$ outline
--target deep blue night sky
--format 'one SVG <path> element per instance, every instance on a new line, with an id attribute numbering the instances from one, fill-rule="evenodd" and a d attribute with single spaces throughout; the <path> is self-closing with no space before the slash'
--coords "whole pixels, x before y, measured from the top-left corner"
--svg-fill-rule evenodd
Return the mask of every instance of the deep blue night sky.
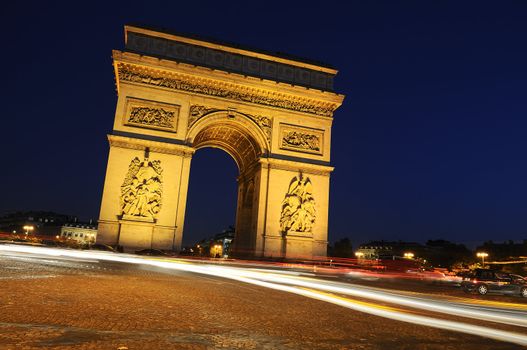
<path id="1" fill-rule="evenodd" d="M 127 23 L 141 23 L 326 62 L 338 68 L 335 89 L 348 97 L 335 115 L 332 144 L 332 163 L 336 168 L 331 181 L 330 241 L 349 235 L 355 244 L 373 239 L 422 241 L 441 238 L 472 244 L 484 240 L 527 239 L 527 32 L 527 1 L 394 1 L 327 2 L 312 8 L 308 3 L 188 1 L 84 3 L 10 2 L 1 10 L 2 44 L 2 105 L 1 144 L 4 155 L 0 169 L 0 212 L 18 209 L 50 210 L 97 219 L 108 152 L 106 135 L 112 128 L 116 97 L 110 50 L 124 47 L 123 25 Z M 186 226 L 186 243 L 218 231 L 234 222 L 237 168 L 227 154 L 216 150 L 200 150 L 193 160 Z M 226 171 L 211 173 L 207 168 L 210 163 Z"/>

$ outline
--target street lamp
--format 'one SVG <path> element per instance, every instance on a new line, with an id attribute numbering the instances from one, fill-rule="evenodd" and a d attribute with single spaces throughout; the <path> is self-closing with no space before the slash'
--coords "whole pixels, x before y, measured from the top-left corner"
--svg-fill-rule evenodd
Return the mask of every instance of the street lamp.
<path id="1" fill-rule="evenodd" d="M 412 252 L 405 252 L 404 255 L 405 258 L 409 259 L 413 259 L 414 255 Z"/>
<path id="2" fill-rule="evenodd" d="M 484 269 L 485 265 L 485 258 L 488 257 L 488 253 L 484 252 L 477 252 L 477 257 L 482 259 L 482 266 Z"/>
<path id="3" fill-rule="evenodd" d="M 355 256 L 359 259 L 360 259 L 364 257 L 364 253 L 362 252 L 355 252 Z"/>
<path id="4" fill-rule="evenodd" d="M 33 231 L 34 230 L 34 226 L 28 225 L 26 225 L 22 227 L 24 228 L 22 229 L 26 230 L 26 237 L 29 233 L 29 231 Z"/>

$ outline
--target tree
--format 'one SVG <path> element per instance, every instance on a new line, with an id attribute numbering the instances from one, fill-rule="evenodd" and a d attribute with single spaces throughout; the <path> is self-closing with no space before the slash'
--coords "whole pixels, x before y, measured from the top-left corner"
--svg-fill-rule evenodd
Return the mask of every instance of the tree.
<path id="1" fill-rule="evenodd" d="M 346 258 L 353 257 L 354 255 L 353 251 L 352 244 L 349 238 L 342 238 L 334 243 L 333 247 L 330 252 L 331 254 L 329 255 L 336 257 L 341 257 Z"/>
<path id="2" fill-rule="evenodd" d="M 445 240 L 440 239 L 438 240 L 429 240 L 426 244 L 426 251 L 423 257 L 427 259 L 430 264 L 440 267 L 451 267 L 455 264 L 466 263 L 473 259 L 473 254 L 465 245 L 453 243 Z"/>

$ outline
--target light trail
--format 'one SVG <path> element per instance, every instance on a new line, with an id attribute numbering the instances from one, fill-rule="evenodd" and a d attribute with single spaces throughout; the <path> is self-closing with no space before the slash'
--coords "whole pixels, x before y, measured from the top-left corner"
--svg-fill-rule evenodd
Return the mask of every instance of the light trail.
<path id="1" fill-rule="evenodd" d="M 145 258 L 130 255 L 88 251 L 74 251 L 51 248 L 7 245 L 0 245 L 0 252 L 11 253 L 25 253 L 56 257 L 68 257 L 76 259 L 95 259 L 132 264 L 140 264 L 225 278 L 242 282 L 291 293 L 327 302 L 361 312 L 389 319 L 494 339 L 527 346 L 527 335 L 518 333 L 454 321 L 446 320 L 411 314 L 386 306 L 369 303 L 361 302 L 335 295 L 327 292 L 342 294 L 414 308 L 459 316 L 474 318 L 485 321 L 492 321 L 516 326 L 527 327 L 527 313 L 521 311 L 493 309 L 477 309 L 473 306 L 469 307 L 450 302 L 444 302 L 404 295 L 399 295 L 379 289 L 353 285 L 299 276 L 295 273 L 291 274 L 276 273 L 271 270 L 258 270 L 201 263 L 197 264 L 187 261 Z"/>
<path id="2" fill-rule="evenodd" d="M 317 280 L 290 276 L 286 277 L 273 274 L 263 274 L 256 279 L 273 282 L 310 288 L 329 292 L 349 295 L 383 302 L 387 302 L 409 307 L 414 308 L 476 319 L 480 319 L 517 326 L 527 327 L 527 312 L 507 310 L 507 314 L 503 314 L 503 310 L 493 309 L 475 309 L 475 306 L 468 307 L 450 302 L 446 305 L 444 302 L 432 300 L 429 298 L 421 298 L 413 296 L 400 296 L 392 292 L 382 291 L 378 288 L 374 290 L 371 288 L 335 282 Z"/>

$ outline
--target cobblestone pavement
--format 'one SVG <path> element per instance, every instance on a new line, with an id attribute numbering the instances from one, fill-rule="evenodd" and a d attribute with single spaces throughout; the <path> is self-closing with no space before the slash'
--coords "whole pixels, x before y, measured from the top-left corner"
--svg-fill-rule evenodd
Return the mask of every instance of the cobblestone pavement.
<path id="1" fill-rule="evenodd" d="M 519 349 L 516 345 L 394 321 L 356 312 L 334 305 L 290 294 L 226 280 L 179 272 L 162 273 L 153 269 L 89 261 L 69 261 L 51 258 L 0 255 L 0 349 L 325 349 L 489 349 Z"/>

